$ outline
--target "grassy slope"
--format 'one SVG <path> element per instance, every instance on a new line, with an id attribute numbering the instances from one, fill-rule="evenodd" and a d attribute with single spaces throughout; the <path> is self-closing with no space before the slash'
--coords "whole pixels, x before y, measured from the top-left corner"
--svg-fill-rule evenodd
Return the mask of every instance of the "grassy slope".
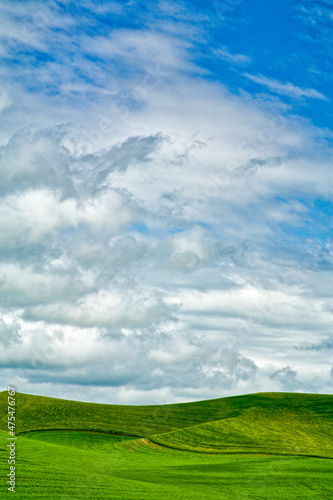
<path id="1" fill-rule="evenodd" d="M 333 499 L 332 475 L 333 471 L 333 460 L 300 457 L 216 455 L 186 452 L 149 446 L 139 439 L 131 440 L 124 438 L 78 432 L 60 431 L 56 432 L 46 431 L 38 433 L 25 434 L 18 437 L 17 488 L 15 498 L 19 500 L 35 499 L 66 500 L 80 499 L 145 500 L 232 500 L 249 499 L 282 500 Z M 5 460 L 0 460 L 0 475 L 3 479 L 8 470 Z M 0 448 L 6 444 L 6 435 L 0 432 Z M 6 458 L 7 452 L 0 452 L 0 457 Z M 1 486 L 1 490 L 5 496 L 5 486 Z"/>
<path id="2" fill-rule="evenodd" d="M 185 404 L 161 406 L 122 406 L 89 404 L 18 394 L 16 410 L 19 435 L 17 442 L 17 499 L 44 498 L 63 500 L 75 499 L 152 500 L 184 500 L 195 498 L 206 500 L 257 499 L 284 500 L 333 498 L 333 461 L 321 458 L 310 458 L 306 455 L 332 456 L 332 416 L 333 396 L 302 394 L 273 393 L 251 395 Z M 7 434 L 0 431 L 0 466 L 1 490 L 6 490 L 7 458 Z M 107 432 L 148 436 L 148 440 L 79 431 L 50 431 L 56 429 L 89 429 Z M 0 393 L 0 428 L 5 431 L 7 410 L 6 393 Z M 163 448 L 153 444 L 152 440 L 168 446 Z M 31 432 L 39 429 L 50 429 L 38 432 Z"/>
<path id="3" fill-rule="evenodd" d="M 288 412 L 289 417 L 312 419 L 313 423 L 321 421 L 331 425 L 333 421 L 333 395 L 282 393 L 264 393 L 218 399 L 198 402 L 169 405 L 141 406 L 110 405 L 78 402 L 17 393 L 16 398 L 17 422 L 17 433 L 35 430 L 58 429 L 66 429 L 89 430 L 125 434 L 144 437 L 169 432 L 191 426 L 224 419 L 252 419 L 261 414 L 265 420 L 273 418 L 278 414 L 283 416 L 284 412 Z M 7 393 L 3 391 L 0 395 L 0 430 L 6 430 L 7 422 Z"/>
<path id="4" fill-rule="evenodd" d="M 333 458 L 333 397 L 302 394 L 278 394 L 271 394 L 255 395 L 255 404 L 242 409 L 239 413 L 217 421 L 189 427 L 168 433 L 153 436 L 149 438 L 154 442 L 168 447 L 191 451 L 210 453 L 250 453 L 296 455 L 303 455 Z M 247 395 L 246 400 L 253 397 Z"/>
<path id="5" fill-rule="evenodd" d="M 226 400 L 231 398 L 182 404 L 168 405 L 139 406 L 113 405 L 86 403 L 16 393 L 17 418 L 17 433 L 34 430 L 49 429 L 74 429 L 121 433 L 137 436 L 146 436 L 170 431 L 188 426 L 216 420 L 234 414 L 234 405 Z M 7 393 L 3 391 L 0 395 L 0 430 L 5 430 L 7 423 L 7 407 L 6 403 Z"/>

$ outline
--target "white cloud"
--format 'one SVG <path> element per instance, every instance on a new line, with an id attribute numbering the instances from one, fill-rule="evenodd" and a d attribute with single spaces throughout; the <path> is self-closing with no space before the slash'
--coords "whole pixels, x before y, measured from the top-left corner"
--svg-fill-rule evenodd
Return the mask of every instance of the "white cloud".
<path id="1" fill-rule="evenodd" d="M 187 231 L 180 232 L 166 238 L 156 249 L 156 258 L 163 262 L 163 256 L 167 256 L 170 268 L 174 271 L 180 271 L 185 272 L 190 271 L 197 267 L 205 264 L 214 259 L 214 244 L 210 238 L 209 232 L 200 226 L 195 226 L 195 227 Z"/>
<path id="2" fill-rule="evenodd" d="M 136 293 L 130 290 L 116 291 L 100 290 L 96 293 L 87 295 L 76 304 L 74 305 L 59 303 L 59 304 L 44 306 L 37 306 L 29 309 L 26 316 L 29 320 L 38 321 L 42 320 L 52 323 L 67 324 L 85 327 L 91 327 L 110 328 L 114 327 L 131 328 L 147 327 L 153 324 L 158 324 L 164 321 L 168 318 L 168 313 L 167 308 L 162 299 L 156 294 L 154 295 L 151 290 L 147 292 Z"/>
<path id="3" fill-rule="evenodd" d="M 86 51 L 97 56 L 112 60 L 117 61 L 124 65 L 130 65 L 132 71 L 144 69 L 147 75 L 145 80 L 148 86 L 150 80 L 156 79 L 152 84 L 154 86 L 158 85 L 161 80 L 169 77 L 171 72 L 177 70 L 182 72 L 195 69 L 199 72 L 199 68 L 185 59 L 186 49 L 190 46 L 188 42 L 168 35 L 150 31 L 121 29 L 112 33 L 109 37 L 104 37 L 84 38 L 82 42 Z M 149 74 L 152 76 L 149 80 Z"/>
<path id="4" fill-rule="evenodd" d="M 249 64 L 251 62 L 251 58 L 245 55 L 241 54 L 232 54 L 226 47 L 222 47 L 214 50 L 214 53 L 217 57 L 232 63 L 243 65 Z"/>
<path id="5" fill-rule="evenodd" d="M 134 216 L 133 210 L 129 207 L 124 205 L 124 201 L 121 195 L 116 192 L 111 192 L 92 198 L 88 198 L 80 204 L 74 199 L 61 200 L 59 193 L 48 190 L 29 190 L 16 195 L 8 195 L 0 204 L 0 247 L 9 248 L 37 243 L 42 241 L 47 237 L 55 236 L 57 231 L 67 228 L 77 228 L 79 224 L 86 224 L 93 233 L 97 233 L 103 231 L 104 235 L 111 235 L 117 232 L 121 226 L 128 224 L 133 220 Z"/>
<path id="6" fill-rule="evenodd" d="M 244 76 L 257 83 L 264 86 L 268 87 L 272 91 L 276 93 L 282 95 L 286 95 L 298 99 L 305 97 L 314 99 L 325 100 L 329 99 L 323 94 L 314 89 L 304 88 L 299 87 L 289 82 L 285 83 L 280 82 L 276 80 L 268 78 L 264 76 L 257 76 L 246 73 Z"/>
<path id="7" fill-rule="evenodd" d="M 78 273 L 70 275 L 64 272 L 51 272 L 51 270 L 35 270 L 30 266 L 25 266 L 23 262 L 20 264 L 6 263 L 2 263 L 0 267 L 0 289 L 3 297 L 2 302 L 4 306 L 10 309 L 23 307 L 24 308 L 31 304 L 38 303 L 36 304 L 52 302 L 64 298 L 69 299 L 81 292 L 89 291 L 93 288 L 94 282 L 94 278 L 92 273 L 82 271 Z"/>

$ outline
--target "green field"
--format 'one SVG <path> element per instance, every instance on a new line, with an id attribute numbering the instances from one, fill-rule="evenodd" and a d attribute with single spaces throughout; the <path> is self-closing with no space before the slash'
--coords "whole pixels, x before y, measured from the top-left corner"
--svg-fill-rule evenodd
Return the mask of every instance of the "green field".
<path id="1" fill-rule="evenodd" d="M 123 406 L 82 403 L 22 394 L 16 394 L 17 437 L 16 448 L 16 494 L 7 491 L 8 455 L 7 442 L 7 392 L 0 394 L 0 468 L 2 497 L 11 494 L 20 499 L 36 498 L 65 499 L 134 499 L 138 500 L 235 499 L 333 499 L 333 396 L 285 393 L 256 394 L 191 403 L 156 406 Z"/>

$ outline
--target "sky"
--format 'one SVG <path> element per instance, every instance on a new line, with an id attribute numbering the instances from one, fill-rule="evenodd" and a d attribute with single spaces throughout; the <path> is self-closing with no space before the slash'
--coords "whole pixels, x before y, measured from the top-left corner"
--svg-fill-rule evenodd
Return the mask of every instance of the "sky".
<path id="1" fill-rule="evenodd" d="M 161 404 L 271 391 L 333 393 L 332 204 L 332 108 L 333 0 L 267 2 L 263 0 L 187 1 L 0 1 L 0 335 L 0 384 L 4 391 L 9 383 L 21 392 L 86 401 L 125 404 Z"/>

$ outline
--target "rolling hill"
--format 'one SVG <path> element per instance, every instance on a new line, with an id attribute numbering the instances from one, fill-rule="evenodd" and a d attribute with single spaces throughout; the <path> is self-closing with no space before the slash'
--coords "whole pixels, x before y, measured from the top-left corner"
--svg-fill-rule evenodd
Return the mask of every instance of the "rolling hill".
<path id="1" fill-rule="evenodd" d="M 281 393 L 262 393 L 190 403 L 154 406 L 127 406 L 86 403 L 21 394 L 16 395 L 17 427 L 17 490 L 15 494 L 17 499 L 44 498 L 64 500 L 75 499 L 164 500 L 183 500 L 195 498 L 206 500 L 263 499 L 270 500 L 333 499 L 333 395 Z M 1 487 L 6 494 L 7 454 L 7 392 L 0 394 L 0 469 Z"/>

